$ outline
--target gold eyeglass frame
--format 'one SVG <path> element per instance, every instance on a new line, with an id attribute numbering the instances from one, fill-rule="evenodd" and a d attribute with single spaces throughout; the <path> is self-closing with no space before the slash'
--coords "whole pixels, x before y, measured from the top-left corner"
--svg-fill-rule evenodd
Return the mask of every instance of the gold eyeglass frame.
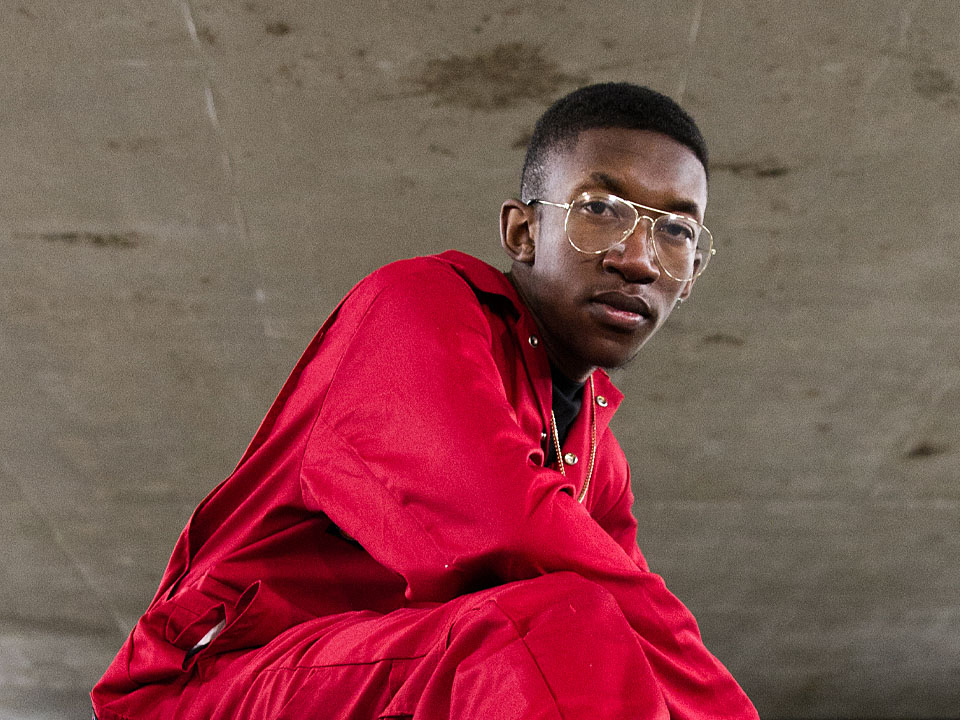
<path id="1" fill-rule="evenodd" d="M 716 254 L 713 235 L 702 223 L 689 216 L 662 210 L 630 201 L 610 193 L 584 192 L 568 203 L 556 203 L 536 198 L 524 202 L 528 207 L 537 204 L 561 208 L 566 210 L 564 229 L 566 237 L 570 245 L 577 251 L 584 254 L 600 255 L 612 249 L 622 243 L 634 233 L 641 219 L 648 220 L 650 224 L 646 235 L 650 237 L 657 263 L 666 275 L 677 282 L 688 282 L 699 277 L 709 264 L 709 258 Z M 602 250 L 592 251 L 585 251 L 578 247 L 569 236 L 568 226 L 570 211 L 575 203 L 583 197 L 597 197 L 619 201 L 631 207 L 634 211 L 636 216 L 633 226 L 625 232 L 619 241 Z M 657 244 L 652 237 L 653 226 L 657 219 L 662 216 L 679 217 L 694 223 L 700 228 L 698 236 L 698 246 L 700 234 L 705 232 L 709 241 L 707 262 L 703 263 L 700 269 L 689 278 L 681 279 L 672 274 L 664 265 L 659 255 Z M 656 218 L 640 213 L 640 209 L 658 214 Z"/>

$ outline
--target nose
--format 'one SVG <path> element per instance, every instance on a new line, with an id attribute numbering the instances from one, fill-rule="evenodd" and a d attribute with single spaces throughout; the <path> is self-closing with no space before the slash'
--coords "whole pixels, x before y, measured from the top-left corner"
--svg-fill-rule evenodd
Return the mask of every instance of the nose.
<path id="1" fill-rule="evenodd" d="M 654 248 L 651 223 L 648 219 L 641 217 L 633 231 L 617 245 L 604 253 L 602 260 L 602 266 L 606 271 L 619 273 L 627 282 L 643 284 L 655 282 L 661 273 Z"/>

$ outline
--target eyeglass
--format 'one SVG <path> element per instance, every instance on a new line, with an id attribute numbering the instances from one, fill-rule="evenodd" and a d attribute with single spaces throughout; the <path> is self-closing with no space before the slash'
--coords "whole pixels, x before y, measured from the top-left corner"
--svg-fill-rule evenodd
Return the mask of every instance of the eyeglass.
<path id="1" fill-rule="evenodd" d="M 567 210 L 564 226 L 568 241 L 575 250 L 587 254 L 601 254 L 624 244 L 642 219 L 648 221 L 656 259 L 663 271 L 674 280 L 686 282 L 702 274 L 714 252 L 712 233 L 704 226 L 689 216 L 675 214 L 632 202 L 611 194 L 591 192 L 585 192 L 569 203 L 555 203 L 539 199 L 527 200 L 526 205 L 539 204 Z"/>

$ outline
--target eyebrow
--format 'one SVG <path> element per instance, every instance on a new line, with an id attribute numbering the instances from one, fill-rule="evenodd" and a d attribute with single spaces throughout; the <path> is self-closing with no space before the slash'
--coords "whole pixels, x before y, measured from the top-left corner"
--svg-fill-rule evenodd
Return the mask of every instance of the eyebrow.
<path id="1" fill-rule="evenodd" d="M 596 171 L 591 173 L 589 177 L 592 182 L 600 186 L 607 191 L 629 200 L 626 189 L 618 180 L 604 172 Z M 701 209 L 697 203 L 691 200 L 681 199 L 669 203 L 665 208 L 655 208 L 677 213 L 683 213 L 699 217 L 701 216 Z"/>

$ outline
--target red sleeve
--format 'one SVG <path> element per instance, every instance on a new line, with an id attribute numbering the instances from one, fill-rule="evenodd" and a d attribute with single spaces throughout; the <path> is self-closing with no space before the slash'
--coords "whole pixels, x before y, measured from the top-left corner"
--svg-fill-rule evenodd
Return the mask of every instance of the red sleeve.
<path id="1" fill-rule="evenodd" d="M 631 488 L 630 473 L 628 465 L 622 477 L 623 487 L 618 497 L 611 507 L 605 510 L 599 517 L 597 522 L 627 554 L 640 570 L 648 571 L 649 567 L 636 542 L 637 528 L 637 521 L 632 512 L 634 498 Z"/>
<path id="2" fill-rule="evenodd" d="M 344 350 L 307 444 L 301 478 L 306 503 L 324 512 L 381 563 L 405 577 L 409 601 L 443 601 L 481 587 L 562 570 L 574 572 L 603 586 L 614 596 L 634 629 L 660 682 L 674 718 L 756 718 L 755 710 L 728 672 L 703 646 L 694 618 L 654 574 L 641 570 L 630 554 L 577 503 L 561 475 L 532 461 L 539 446 L 520 430 L 491 354 L 491 332 L 473 290 L 454 273 L 430 271 L 388 283 L 362 310 L 362 320 L 341 340 Z M 618 514 L 609 519 L 623 543 L 628 522 Z"/>

